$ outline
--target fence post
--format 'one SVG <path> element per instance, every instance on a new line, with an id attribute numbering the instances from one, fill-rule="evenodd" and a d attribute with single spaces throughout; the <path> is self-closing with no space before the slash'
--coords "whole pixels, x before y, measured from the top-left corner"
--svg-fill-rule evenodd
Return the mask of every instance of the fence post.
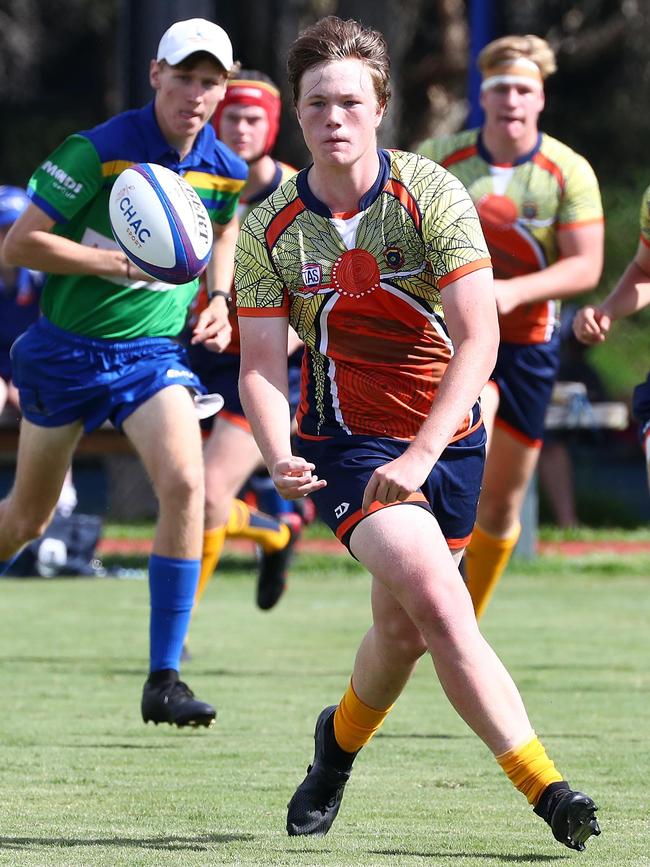
<path id="1" fill-rule="evenodd" d="M 526 492 L 520 515 L 521 533 L 513 555 L 522 559 L 529 560 L 535 559 L 537 552 L 538 528 L 538 497 L 537 474 L 536 472 L 531 479 Z"/>

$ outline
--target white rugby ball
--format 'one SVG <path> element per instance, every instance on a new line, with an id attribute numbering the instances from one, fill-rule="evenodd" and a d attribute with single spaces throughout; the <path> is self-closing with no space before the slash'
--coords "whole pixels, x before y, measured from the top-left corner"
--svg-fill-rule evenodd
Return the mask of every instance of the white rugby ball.
<path id="1" fill-rule="evenodd" d="M 194 188 L 176 173 L 164 167 L 151 163 L 141 163 L 127 168 L 116 178 L 110 194 L 109 205 L 110 224 L 116 241 L 127 256 L 137 267 L 158 280 L 174 284 L 184 284 L 196 278 L 205 268 L 211 256 L 213 239 L 212 225 L 206 209 Z"/>

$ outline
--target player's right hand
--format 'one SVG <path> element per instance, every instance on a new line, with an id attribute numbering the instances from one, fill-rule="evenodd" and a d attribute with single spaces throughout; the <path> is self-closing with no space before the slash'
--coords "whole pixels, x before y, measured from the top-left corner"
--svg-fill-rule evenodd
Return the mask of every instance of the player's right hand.
<path id="1" fill-rule="evenodd" d="M 297 455 L 278 460 L 272 469 L 271 477 L 278 491 L 283 498 L 291 500 L 304 497 L 326 486 L 327 482 L 313 473 L 315 466 Z"/>
<path id="2" fill-rule="evenodd" d="M 605 340 L 611 325 L 611 318 L 605 313 L 598 308 L 591 306 L 585 306 L 576 313 L 573 323 L 573 330 L 577 339 L 586 344 L 596 344 Z"/>

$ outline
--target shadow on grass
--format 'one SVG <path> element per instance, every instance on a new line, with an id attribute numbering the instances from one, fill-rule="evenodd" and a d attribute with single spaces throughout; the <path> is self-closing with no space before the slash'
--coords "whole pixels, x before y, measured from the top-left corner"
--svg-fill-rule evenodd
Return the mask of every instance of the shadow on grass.
<path id="1" fill-rule="evenodd" d="M 384 850 L 370 850 L 370 854 L 394 857 L 396 856 L 429 858 L 434 859 L 439 863 L 438 859 L 459 858 L 468 859 L 473 858 L 483 861 L 493 861 L 499 863 L 541 863 L 562 860 L 562 855 L 543 855 L 537 854 L 509 855 L 501 853 L 478 853 L 456 852 L 418 852 L 396 849 L 388 849 Z"/>
<path id="2" fill-rule="evenodd" d="M 212 678 L 234 679 L 239 680 L 246 678 L 260 678 L 264 679 L 274 676 L 280 677 L 288 680 L 303 679 L 307 676 L 304 671 L 291 668 L 284 669 L 279 667 L 260 668 L 256 669 L 242 667 L 234 669 L 202 667 L 198 667 L 198 663 L 193 662 L 188 664 L 187 668 L 183 668 L 183 679 L 193 680 L 199 677 Z M 349 679 L 349 669 L 320 669 L 312 668 L 309 672 L 309 678 L 329 678 L 338 679 L 345 678 Z M 142 676 L 142 668 L 137 669 L 129 668 L 113 668 L 106 670 L 106 673 L 115 676 Z"/>
<path id="3" fill-rule="evenodd" d="M 185 746 L 184 740 L 176 739 L 171 739 L 161 743 L 152 744 L 146 743 L 126 743 L 122 742 L 116 743 L 92 743 L 84 744 L 78 743 L 70 744 L 60 743 L 56 744 L 57 748 L 79 750 L 83 749 L 126 750 L 158 750 L 172 748 L 180 748 Z"/>
<path id="4" fill-rule="evenodd" d="M 248 834 L 213 834 L 194 837 L 184 837 L 170 836 L 143 838 L 113 837 L 97 838 L 39 837 L 0 837 L 0 849 L 18 850 L 39 847 L 54 847 L 58 848 L 96 846 L 103 846 L 168 851 L 207 851 L 212 844 L 250 841 L 255 839 L 254 835 Z"/>
<path id="5" fill-rule="evenodd" d="M 475 740 L 476 736 L 472 733 L 458 735 L 435 733 L 405 733 L 393 734 L 385 732 L 379 732 L 375 737 L 378 739 L 399 739 L 403 740 L 420 739 L 455 740 Z"/>

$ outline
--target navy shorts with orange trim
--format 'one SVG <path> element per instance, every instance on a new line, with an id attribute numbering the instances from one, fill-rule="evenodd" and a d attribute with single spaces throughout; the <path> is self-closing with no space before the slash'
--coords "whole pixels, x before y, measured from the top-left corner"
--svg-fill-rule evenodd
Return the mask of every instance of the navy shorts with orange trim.
<path id="1" fill-rule="evenodd" d="M 559 367 L 559 335 L 557 331 L 549 343 L 526 344 L 500 343 L 497 362 L 491 378 L 499 388 L 499 406 L 497 412 L 496 424 L 529 445 L 540 446 L 543 440 L 545 418 Z"/>
<path id="2" fill-rule="evenodd" d="M 319 516 L 348 549 L 351 533 L 363 517 L 361 509 L 365 488 L 375 469 L 400 456 L 408 446 L 408 442 L 395 439 L 354 435 L 315 440 L 297 437 L 297 451 L 316 466 L 315 473 L 328 482 L 327 486 L 311 495 Z M 450 548 L 454 550 L 463 548 L 469 540 L 474 525 L 485 460 L 485 429 L 481 425 L 476 431 L 446 447 L 421 489 L 421 497 L 409 501 L 426 509 L 434 515 Z"/>

